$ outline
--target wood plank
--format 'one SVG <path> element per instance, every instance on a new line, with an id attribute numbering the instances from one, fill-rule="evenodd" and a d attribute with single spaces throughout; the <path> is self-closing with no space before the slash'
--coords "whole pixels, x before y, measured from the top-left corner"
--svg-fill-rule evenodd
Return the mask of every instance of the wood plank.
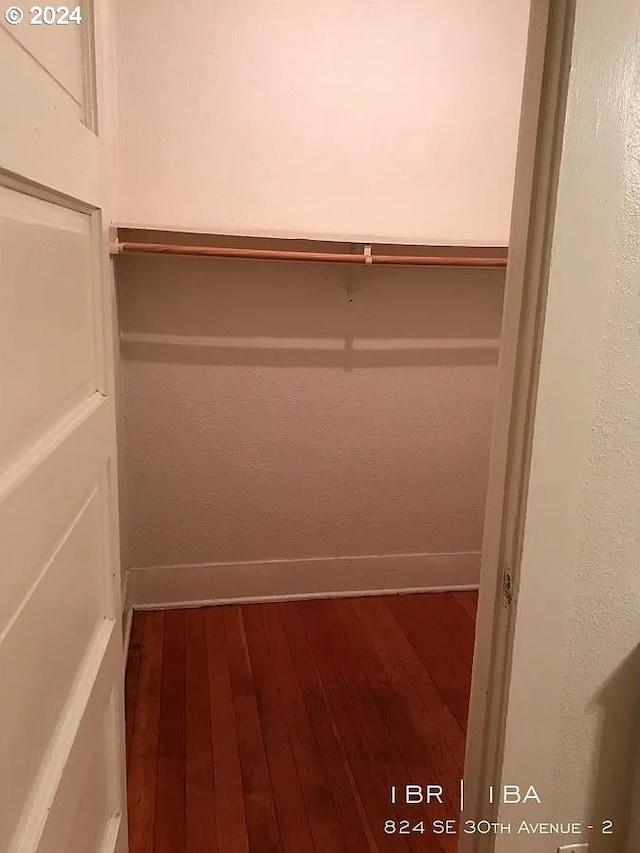
<path id="1" fill-rule="evenodd" d="M 429 715 L 438 734 L 436 739 L 427 743 L 437 777 L 452 795 L 448 798 L 457 813 L 459 806 L 459 781 L 463 777 L 465 742 L 465 731 L 452 714 L 423 665 L 390 611 L 387 599 L 371 598 L 362 604 L 376 621 L 370 627 L 370 635 L 378 642 L 381 656 L 389 654 L 389 665 L 401 684 L 410 685 L 406 699 L 407 707 L 411 707 L 414 695 L 419 698 Z M 428 732 L 422 731 L 423 737 L 428 737 Z"/>
<path id="2" fill-rule="evenodd" d="M 426 746 L 422 744 L 420 734 L 402 699 L 407 698 L 400 695 L 388 678 L 379 656 L 366 637 L 361 624 L 355 615 L 356 605 L 346 599 L 341 601 L 322 601 L 318 609 L 322 616 L 322 621 L 339 656 L 339 662 L 348 683 L 353 686 L 359 685 L 354 694 L 354 704 L 372 750 L 380 767 L 389 766 L 389 788 L 392 783 L 400 788 L 407 784 L 437 782 L 437 774 Z M 399 817 L 410 821 L 413 826 L 423 820 L 426 833 L 412 834 L 406 838 L 411 849 L 438 851 L 443 849 L 439 838 L 430 832 L 431 820 L 453 818 L 453 809 L 444 805 L 403 805 L 398 806 Z M 433 739 L 433 729 L 430 719 L 425 727 Z"/>
<path id="3" fill-rule="evenodd" d="M 138 685 L 140 669 L 140 660 L 142 648 L 143 622 L 143 614 L 135 611 L 132 614 L 132 622 L 130 631 L 129 644 L 125 675 L 125 722 L 126 744 L 126 759 L 128 769 L 131 761 L 131 749 L 133 737 L 134 724 L 138 695 Z"/>
<path id="4" fill-rule="evenodd" d="M 434 724 L 435 736 L 432 742 L 464 740 L 464 731 L 452 713 L 427 670 L 392 613 L 389 604 L 390 597 L 376 597 L 367 600 L 368 611 L 376 621 L 376 632 L 388 646 L 389 652 L 394 654 L 397 661 L 402 668 L 410 684 L 423 696 Z"/>
<path id="5" fill-rule="evenodd" d="M 164 639 L 165 614 L 162 610 L 136 613 L 142 635 L 142 643 L 140 653 L 140 669 L 127 785 L 128 801 L 129 853 L 153 853 L 154 828 L 155 820 L 158 752 L 158 737 L 162 680 L 162 666 Z"/>
<path id="6" fill-rule="evenodd" d="M 288 646 L 302 692 L 303 700 L 322 761 L 321 771 L 325 774 L 330 786 L 337 812 L 342 843 L 346 849 L 378 850 L 377 845 L 368 823 L 367 814 L 345 751 L 340 739 L 335 721 L 306 636 L 303 632 L 299 632 L 295 638 L 287 637 Z M 284 625 L 286 637 L 289 630 Z"/>
<path id="7" fill-rule="evenodd" d="M 297 768 L 290 741 L 289 735 L 282 711 L 284 702 L 280 694 L 273 669 L 281 663 L 271 658 L 268 649 L 263 617 L 263 607 L 257 604 L 242 608 L 257 703 L 271 779 L 273 796 L 282 843 L 282 849 L 302 852 L 315 850 L 309 827 L 309 823 Z"/>
<path id="8" fill-rule="evenodd" d="M 444 803 L 434 802 L 423 807 L 421 816 L 429 826 L 432 820 L 446 820 L 458 817 L 459 809 L 460 772 L 453 754 L 459 744 L 464 745 L 464 734 L 459 727 L 455 743 L 442 739 L 438 734 L 431 712 L 433 693 L 429 690 L 425 695 L 421 689 L 425 679 L 411 679 L 404 665 L 404 657 L 393 644 L 394 636 L 382 631 L 371 599 L 362 598 L 349 601 L 337 609 L 346 627 L 353 626 L 350 638 L 367 680 L 374 686 L 377 704 L 394 738 L 414 782 L 442 785 L 444 792 Z M 433 849 L 457 850 L 456 837 L 443 835 L 436 838 Z"/>
<path id="9" fill-rule="evenodd" d="M 205 631 L 206 635 L 214 778 L 216 829 L 219 850 L 237 853 L 248 853 L 249 847 L 245 811 L 241 769 L 228 661 L 223 609 L 219 607 L 205 608 Z"/>
<path id="10" fill-rule="evenodd" d="M 458 655 L 470 672 L 472 667 L 475 636 L 475 623 L 465 608 L 457 602 L 451 593 L 440 593 L 421 596 L 421 602 L 426 618 L 427 614 L 438 624 L 444 635 L 456 651 Z"/>
<path id="11" fill-rule="evenodd" d="M 213 757 L 211 735 L 207 653 L 205 629 L 205 614 L 203 609 L 197 609 L 186 613 L 185 632 L 185 712 L 186 812 L 186 853 L 215 853 L 219 850 L 216 832 Z"/>
<path id="12" fill-rule="evenodd" d="M 158 761 L 154 839 L 154 853 L 184 853 L 186 844 L 185 755 L 185 611 L 176 609 L 165 612 L 165 634 L 159 732 Z"/>
<path id="13" fill-rule="evenodd" d="M 270 655 L 276 664 L 274 671 L 282 701 L 282 713 L 286 722 L 304 796 L 312 836 L 317 851 L 340 851 L 344 849 L 340 829 L 339 815 L 331 782 L 331 775 L 327 768 L 310 719 L 284 627 L 279 605 L 264 605 L 263 617 Z"/>
<path id="14" fill-rule="evenodd" d="M 466 730 L 470 674 L 467 667 L 441 630 L 430 611 L 433 606 L 428 600 L 429 594 L 419 596 L 415 595 L 397 596 L 389 600 L 389 606 L 412 646 L 422 661 L 452 713 L 462 728 Z"/>
<path id="15" fill-rule="evenodd" d="M 278 853 L 281 849 L 280 836 L 274 805 L 270 774 L 264 745 L 244 627 L 242 609 L 238 606 L 227 606 L 223 609 L 229 667 L 240 757 L 246 817 L 250 848 L 268 853 Z"/>
<path id="16" fill-rule="evenodd" d="M 445 742 L 447 749 L 454 761 L 458 771 L 458 779 L 462 779 L 464 776 L 464 766 L 465 756 L 466 738 L 451 740 Z"/>
<path id="17" fill-rule="evenodd" d="M 457 603 L 461 605 L 475 623 L 477 612 L 478 591 L 457 591 L 452 594 Z"/>
<path id="18" fill-rule="evenodd" d="M 304 646 L 303 639 L 306 633 L 343 746 L 349 761 L 376 845 L 382 850 L 413 849 L 415 842 L 408 837 L 401 836 L 385 837 L 384 832 L 385 821 L 405 817 L 390 802 L 391 784 L 402 785 L 408 781 L 407 773 L 384 726 L 380 722 L 361 678 L 344 660 L 345 650 L 341 642 L 334 643 L 334 629 L 326 609 L 327 601 L 299 602 L 295 608 L 282 607 L 284 620 L 290 635 L 290 644 L 296 651 Z"/>

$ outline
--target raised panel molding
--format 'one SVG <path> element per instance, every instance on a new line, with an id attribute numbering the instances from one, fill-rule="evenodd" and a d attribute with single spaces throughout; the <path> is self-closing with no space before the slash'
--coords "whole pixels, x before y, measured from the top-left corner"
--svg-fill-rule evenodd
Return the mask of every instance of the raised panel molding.
<path id="1" fill-rule="evenodd" d="M 64 424 L 33 449 L 31 454 L 0 476 L 0 562 L 3 567 L 0 577 L 0 636 L 34 584 L 46 558 L 68 529 L 69 519 L 76 515 L 91 489 L 95 488 L 105 464 L 104 454 L 110 426 L 110 406 L 101 395 L 95 394 L 74 411 Z"/>
<path id="2" fill-rule="evenodd" d="M 20 450 L 72 406 L 99 389 L 98 362 L 101 352 L 98 331 L 102 312 L 98 298 L 93 258 L 96 252 L 92 215 L 4 186 L 0 186 L 0 250 L 2 254 L 3 275 L 0 293 L 0 366 L 3 392 L 0 404 L 0 447 L 3 461 Z"/>
<path id="3" fill-rule="evenodd" d="M 28 176 L 31 182 L 73 199 L 81 199 L 93 208 L 101 208 L 105 189 L 100 168 L 102 155 L 99 139 L 86 123 L 84 107 L 76 102 L 43 67 L 38 65 L 7 30 L 0 27 L 0 98 L 2 105 L 0 112 L 0 169 L 11 176 Z M 12 84 L 17 77 L 20 81 L 20 87 Z"/>
<path id="4" fill-rule="evenodd" d="M 15 833 L 4 849 L 11 853 L 78 853 L 85 853 L 84 848 L 68 846 L 67 840 L 72 829 L 83 786 L 94 766 L 104 775 L 104 787 L 101 780 L 104 838 L 108 838 L 113 820 L 120 820 L 120 811 L 113 808 L 113 802 L 120 800 L 105 755 L 107 741 L 96 736 L 111 728 L 117 730 L 120 718 L 120 695 L 117 702 L 109 703 L 114 684 L 121 684 L 122 653 L 119 620 L 108 619 L 98 626 L 90 643 L 55 737 L 42 766 Z M 101 750 L 104 760 L 102 765 L 95 760 Z M 103 845 L 95 846 L 96 850 L 109 848 Z"/>

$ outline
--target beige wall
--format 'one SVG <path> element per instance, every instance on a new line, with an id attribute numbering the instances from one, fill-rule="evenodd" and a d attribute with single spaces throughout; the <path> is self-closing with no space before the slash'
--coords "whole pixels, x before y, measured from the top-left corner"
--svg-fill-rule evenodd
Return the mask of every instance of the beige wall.
<path id="1" fill-rule="evenodd" d="M 128 567 L 443 553 L 463 556 L 459 573 L 445 571 L 446 581 L 477 579 L 504 275 L 489 271 L 385 270 L 361 271 L 314 267 L 148 258 L 118 260 L 125 423 L 122 447 L 123 560 Z M 218 232 L 504 245 L 508 230 L 528 12 L 526 0 L 437 2 L 352 0 L 348 3 L 240 2 L 157 4 L 146 1 L 120 4 L 118 19 L 118 217 L 121 223 Z M 351 305 L 345 292 L 350 275 L 359 289 Z M 427 576 L 411 568 L 404 583 Z"/>
<path id="2" fill-rule="evenodd" d="M 237 0 L 165 2 L 120 0 L 117 41 L 119 56 L 119 219 L 121 223 L 226 233 L 487 245 L 507 243 L 529 2 L 525 0 L 355 0 L 314 3 L 297 0 Z"/>
<path id="3" fill-rule="evenodd" d="M 127 513 L 123 520 L 124 560 L 127 567 L 370 555 L 478 552 L 480 547 L 504 274 L 488 270 L 372 270 L 200 259 L 129 257 L 117 261 L 122 339 L 125 425 L 121 476 Z M 348 303 L 348 280 L 354 284 L 354 302 Z"/>
<path id="4" fill-rule="evenodd" d="M 636 0 L 578 0 L 567 113 L 559 181 L 529 489 L 506 734 L 503 782 L 535 784 L 544 802 L 524 810 L 529 820 L 583 821 L 592 851 L 622 851 L 624 847 L 638 734 L 638 490 L 638 246 L 640 187 L 637 156 L 640 133 L 638 77 L 639 8 Z M 523 853 L 554 849 L 554 840 L 537 835 L 517 837 L 498 836 L 496 850 Z M 500 814 L 502 821 L 518 821 L 524 811 L 505 805 Z M 613 820 L 614 835 L 600 834 L 602 820 Z"/>

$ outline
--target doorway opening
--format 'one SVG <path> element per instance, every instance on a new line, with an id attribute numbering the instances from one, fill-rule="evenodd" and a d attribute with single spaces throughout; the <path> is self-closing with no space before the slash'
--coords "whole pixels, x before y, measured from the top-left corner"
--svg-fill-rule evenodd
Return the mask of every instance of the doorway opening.
<path id="1" fill-rule="evenodd" d="M 415 234 L 369 230 L 369 239 L 346 228 L 245 229 L 242 238 L 213 223 L 208 231 L 139 213 L 119 222 L 117 268 L 124 385 L 124 532 L 129 602 L 134 608 L 127 679 L 130 843 L 177 849 L 196 843 L 219 846 L 233 837 L 232 849 L 458 849 L 461 808 L 475 814 L 474 793 L 465 803 L 467 776 L 490 773 L 480 699 L 472 714 L 475 742 L 464 756 L 478 585 L 484 585 L 483 639 L 474 664 L 477 697 L 494 673 L 496 614 L 509 594 L 498 558 L 484 578 L 479 575 L 483 511 L 501 328 L 506 242 L 416 240 Z M 544 9 L 532 17 L 530 51 L 528 131 L 535 139 L 543 64 L 548 48 Z M 521 142 L 521 194 L 531 193 L 535 140 Z M 125 160 L 135 163 L 136 143 L 125 144 Z M 385 269 L 375 267 L 378 255 L 394 259 Z M 494 432 L 494 446 L 504 440 L 504 422 Z M 361 269 L 343 258 L 364 255 Z M 419 270 L 410 269 L 409 258 L 422 258 Z M 324 256 L 303 264 L 302 253 Z"/>

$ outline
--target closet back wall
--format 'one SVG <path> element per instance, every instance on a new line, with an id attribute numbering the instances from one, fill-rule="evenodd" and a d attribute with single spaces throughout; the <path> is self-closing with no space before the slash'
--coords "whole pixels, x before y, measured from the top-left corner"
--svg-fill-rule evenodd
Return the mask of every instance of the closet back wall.
<path id="1" fill-rule="evenodd" d="M 475 245 L 507 245 L 529 7 L 529 0 L 185 0 L 172 2 L 118 0 L 119 222 L 127 224 L 235 234 Z"/>
<path id="2" fill-rule="evenodd" d="M 121 325 L 124 433 L 122 466 L 123 566 L 131 567 L 130 596 L 136 602 L 199 600 L 231 595 L 450 585 L 477 581 L 504 275 L 489 270 L 373 269 L 160 257 L 117 259 Z M 218 233 L 450 245 L 507 245 L 529 4 L 526 0 L 325 0 L 189 0 L 179 3 L 117 0 L 118 96 L 118 223 Z M 350 276 L 356 281 L 356 300 L 349 304 L 345 289 Z"/>
<path id="3" fill-rule="evenodd" d="M 161 568 L 130 573 L 131 596 L 137 602 L 194 600 L 246 594 L 270 594 L 467 584 L 477 582 L 500 325 L 503 273 L 491 270 L 346 268 L 296 264 L 160 257 L 125 257 L 117 261 L 122 337 L 125 424 L 122 465 L 124 566 Z M 346 290 L 350 280 L 354 290 L 351 304 Z"/>

